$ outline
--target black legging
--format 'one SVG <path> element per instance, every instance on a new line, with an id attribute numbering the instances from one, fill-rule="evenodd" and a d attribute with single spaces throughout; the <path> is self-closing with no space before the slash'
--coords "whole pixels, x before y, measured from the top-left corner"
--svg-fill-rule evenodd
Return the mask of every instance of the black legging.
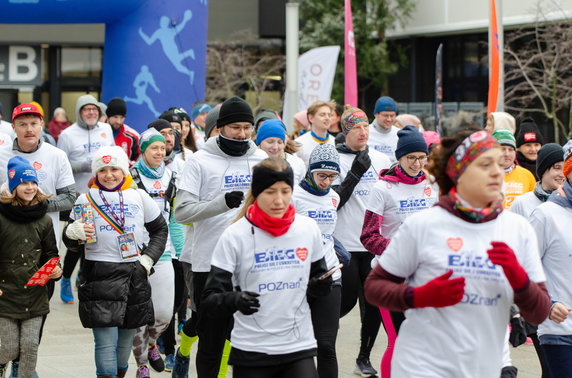
<path id="1" fill-rule="evenodd" d="M 166 355 L 174 354 L 176 345 L 175 326 L 176 319 L 174 315 L 178 313 L 179 321 L 185 318 L 187 306 L 187 292 L 182 269 L 181 262 L 177 259 L 173 259 L 172 261 L 174 272 L 175 300 L 173 314 L 169 325 L 161 336 L 163 340 Z M 181 309 L 183 310 L 185 315 L 181 316 Z"/>
<path id="2" fill-rule="evenodd" d="M 351 264 L 342 268 L 342 280 L 343 282 L 342 289 L 340 318 L 351 312 L 359 298 L 361 322 L 361 339 L 360 350 L 358 356 L 359 359 L 369 358 L 371 351 L 376 339 L 381 322 L 381 316 L 378 308 L 368 303 L 363 296 L 363 284 L 368 275 L 371 270 L 371 261 L 374 256 L 367 252 L 351 252 Z"/>
<path id="3" fill-rule="evenodd" d="M 339 310 L 341 303 L 341 285 L 334 285 L 330 293 L 323 297 L 312 298 L 309 302 L 310 305 L 314 335 L 317 341 L 317 354 L 318 376 L 322 378 L 338 378 L 338 368 L 336 352 L 336 341 L 339 325 Z"/>
<path id="4" fill-rule="evenodd" d="M 230 330 L 232 329 L 233 319 L 232 315 L 224 318 L 211 318 L 207 316 L 201 316 L 200 309 L 201 298 L 209 272 L 193 272 L 193 299 L 197 308 L 198 316 L 195 313 L 190 320 L 186 322 L 183 328 L 183 332 L 188 336 L 199 336 L 196 360 L 197 375 L 202 378 L 217 378 L 225 342 L 230 336 Z"/>
<path id="5" fill-rule="evenodd" d="M 263 367 L 248 367 L 233 365 L 233 378 L 291 378 L 295 377 L 306 378 L 318 378 L 313 358 L 306 358 L 293 362 L 279 365 Z"/>

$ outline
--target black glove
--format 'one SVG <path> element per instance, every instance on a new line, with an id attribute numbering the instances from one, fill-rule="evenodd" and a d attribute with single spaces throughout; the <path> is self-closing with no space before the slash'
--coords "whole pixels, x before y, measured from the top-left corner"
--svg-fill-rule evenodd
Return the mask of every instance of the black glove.
<path id="1" fill-rule="evenodd" d="M 259 294 L 255 292 L 245 291 L 237 291 L 233 293 L 233 304 L 236 309 L 245 315 L 251 315 L 256 312 L 257 312 L 260 305 L 258 298 Z"/>
<path id="2" fill-rule="evenodd" d="M 236 208 L 240 206 L 242 201 L 244 198 L 244 193 L 241 191 L 231 191 L 233 192 L 226 193 L 225 196 L 226 205 L 230 208 Z"/>
<path id="3" fill-rule="evenodd" d="M 524 319 L 521 317 L 514 317 L 510 319 L 511 327 L 511 331 L 509 336 L 509 340 L 510 344 L 514 347 L 518 347 L 526 342 L 527 336 L 526 328 Z"/>
<path id="4" fill-rule="evenodd" d="M 371 160 L 369 156 L 368 149 L 361 151 L 355 157 L 351 167 L 350 171 L 360 179 L 366 171 L 370 168 L 371 164 Z"/>
<path id="5" fill-rule="evenodd" d="M 324 296 L 330 293 L 332 286 L 333 280 L 331 276 L 321 280 L 317 277 L 312 277 L 308 283 L 307 290 L 307 295 L 311 297 L 315 297 Z"/>

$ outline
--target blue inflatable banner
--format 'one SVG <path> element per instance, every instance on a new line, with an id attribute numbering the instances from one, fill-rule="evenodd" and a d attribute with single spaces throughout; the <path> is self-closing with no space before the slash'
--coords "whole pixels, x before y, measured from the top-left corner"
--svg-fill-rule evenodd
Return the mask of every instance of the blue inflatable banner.
<path id="1" fill-rule="evenodd" d="M 106 103 L 113 97 L 122 97 L 127 103 L 126 123 L 141 132 L 149 123 L 170 107 L 184 107 L 190 114 L 193 103 L 204 99 L 205 86 L 207 26 L 208 4 L 206 0 L 9 0 L 0 0 L 0 23 L 106 23 L 102 79 L 102 101 Z"/>

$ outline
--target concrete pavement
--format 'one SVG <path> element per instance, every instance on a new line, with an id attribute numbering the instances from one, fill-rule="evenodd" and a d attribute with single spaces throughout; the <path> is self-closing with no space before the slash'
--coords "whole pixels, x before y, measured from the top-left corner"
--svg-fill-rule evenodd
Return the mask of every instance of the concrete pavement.
<path id="1" fill-rule="evenodd" d="M 82 328 L 77 312 L 77 302 L 71 305 L 62 303 L 59 297 L 60 284 L 56 282 L 56 291 L 51 302 L 51 312 L 48 317 L 43 339 L 39 351 L 37 370 L 40 378 L 81 378 L 95 377 L 94 351 L 93 340 L 91 330 Z M 357 307 L 341 321 L 337 344 L 339 371 L 339 377 L 357 377 L 353 372 L 356 356 L 359 349 L 359 312 Z M 523 345 L 517 348 L 510 348 L 514 365 L 519 368 L 519 378 L 535 378 L 540 377 L 540 369 L 533 345 Z M 385 349 L 387 340 L 382 327 L 371 355 L 371 362 L 378 371 L 382 354 Z M 137 368 L 132 355 L 127 377 L 134 377 Z M 170 373 L 158 373 L 151 371 L 151 377 L 170 377 Z M 195 377 L 193 365 L 194 357 L 193 352 L 190 377 Z M 74 287 L 74 295 L 78 297 Z"/>

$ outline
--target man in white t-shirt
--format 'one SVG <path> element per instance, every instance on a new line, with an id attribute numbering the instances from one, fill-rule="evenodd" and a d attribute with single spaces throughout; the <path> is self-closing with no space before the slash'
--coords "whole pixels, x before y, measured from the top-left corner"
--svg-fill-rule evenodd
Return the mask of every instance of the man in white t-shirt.
<path id="1" fill-rule="evenodd" d="M 111 146 L 115 145 L 112 128 L 108 123 L 100 123 L 99 119 L 103 113 L 100 107 L 100 103 L 91 95 L 83 95 L 76 101 L 76 122 L 61 132 L 58 139 L 57 147 L 65 152 L 71 165 L 77 192 L 81 194 L 88 191 L 88 180 L 92 177 L 91 168 L 92 159 L 96 151 L 103 146 Z M 70 279 L 76 264 L 83 253 L 83 247 L 73 251 L 68 248 L 64 261 L 64 265 L 60 296 L 64 303 L 73 303 L 74 299 L 71 287 Z"/>
<path id="2" fill-rule="evenodd" d="M 41 137 L 44 121 L 38 108 L 32 104 L 22 104 L 14 108 L 12 126 L 16 136 L 11 148 L 1 148 L 0 153 L 0 182 L 7 182 L 7 161 L 14 156 L 21 156 L 28 160 L 36 171 L 39 182 L 39 188 L 46 194 L 54 195 L 47 199 L 48 207 L 48 213 L 52 219 L 53 226 L 58 246 L 61 237 L 58 211 L 70 211 L 76 199 L 75 183 L 70 164 L 65 153 L 56 147 L 42 141 Z"/>
<path id="3" fill-rule="evenodd" d="M 369 139 L 368 143 L 369 147 L 387 155 L 392 163 L 396 161 L 395 154 L 398 139 L 397 132 L 399 130 L 395 125 L 397 113 L 397 105 L 393 98 L 386 96 L 381 96 L 376 102 L 374 110 L 374 120 L 369 127 Z"/>
<path id="4" fill-rule="evenodd" d="M 267 157 L 265 152 L 257 148 L 251 138 L 254 120 L 250 106 L 243 100 L 237 97 L 232 97 L 224 102 L 220 109 L 217 125 L 220 134 L 207 140 L 203 149 L 192 155 L 186 163 L 183 173 L 178 185 L 175 217 L 178 223 L 193 223 L 194 232 L 191 240 L 185 240 L 185 245 L 180 258 L 189 289 L 193 291 L 194 303 L 199 315 L 201 327 L 197 327 L 197 316 L 193 316 L 185 325 L 181 334 L 181 345 L 175 359 L 174 371 L 185 376 L 188 369 L 191 345 L 197 340 L 197 335 L 201 337 L 197 354 L 197 371 L 199 376 L 216 376 L 220 365 L 221 356 L 227 334 L 227 318 L 220 319 L 213 325 L 208 318 L 200 313 L 200 300 L 211 266 L 211 260 L 216 243 L 224 231 L 237 215 L 245 194 L 250 187 L 252 170 L 255 165 Z M 192 270 L 192 276 L 187 273 Z"/>
<path id="5" fill-rule="evenodd" d="M 307 110 L 307 117 L 312 129 L 295 140 L 302 145 L 296 155 L 302 159 L 307 167 L 310 155 L 315 147 L 320 144 L 325 143 L 335 144 L 335 138 L 329 134 L 328 130 L 335 114 L 335 107 L 333 102 L 315 101 Z"/>

